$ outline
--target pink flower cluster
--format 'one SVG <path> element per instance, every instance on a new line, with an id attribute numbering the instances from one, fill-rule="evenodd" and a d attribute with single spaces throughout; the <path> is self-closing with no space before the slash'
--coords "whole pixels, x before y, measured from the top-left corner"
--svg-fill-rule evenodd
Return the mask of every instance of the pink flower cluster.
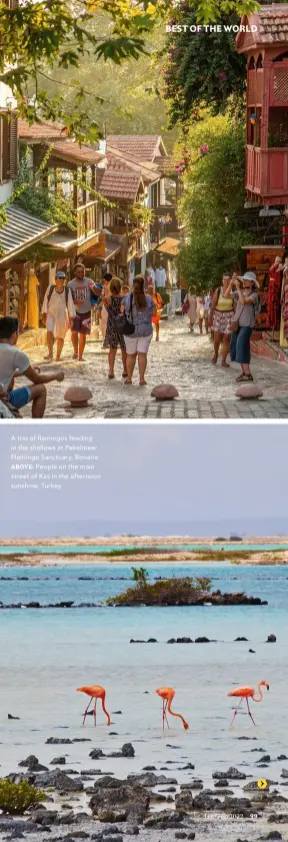
<path id="1" fill-rule="evenodd" d="M 227 79 L 227 75 L 225 71 L 222 71 L 220 70 L 216 72 L 216 76 L 218 77 L 220 81 L 226 81 Z"/>
<path id="2" fill-rule="evenodd" d="M 200 148 L 199 150 L 201 155 L 207 154 L 209 151 L 209 145 L 207 144 L 203 144 Z"/>

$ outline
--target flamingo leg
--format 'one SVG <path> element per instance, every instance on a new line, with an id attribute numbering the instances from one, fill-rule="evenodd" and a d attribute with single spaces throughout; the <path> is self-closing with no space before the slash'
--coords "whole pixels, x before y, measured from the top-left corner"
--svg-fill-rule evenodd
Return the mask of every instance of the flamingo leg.
<path id="1" fill-rule="evenodd" d="M 255 722 L 252 715 L 250 710 L 248 698 L 246 697 L 247 706 L 248 714 L 252 721 L 255 727 Z"/>
<path id="2" fill-rule="evenodd" d="M 83 725 L 85 724 L 85 720 L 90 706 L 93 700 L 92 697 L 91 697 L 87 707 L 84 713 L 83 724 Z"/>
<path id="3" fill-rule="evenodd" d="M 241 697 L 240 701 L 236 708 L 234 712 L 230 726 L 231 727 L 232 727 L 234 720 L 243 701 L 243 697 Z"/>
<path id="4" fill-rule="evenodd" d="M 95 698 L 94 709 L 94 725 L 96 728 L 96 710 L 97 698 Z"/>
<path id="5" fill-rule="evenodd" d="M 169 724 L 166 711 L 168 703 L 168 701 L 166 701 L 164 708 L 164 714 L 166 721 L 166 723 L 169 730 Z"/>

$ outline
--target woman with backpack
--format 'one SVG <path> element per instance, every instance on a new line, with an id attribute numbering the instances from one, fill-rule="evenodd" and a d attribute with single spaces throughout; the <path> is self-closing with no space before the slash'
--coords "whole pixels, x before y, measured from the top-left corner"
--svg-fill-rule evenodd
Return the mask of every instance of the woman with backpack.
<path id="1" fill-rule="evenodd" d="M 55 284 L 49 286 L 46 291 L 44 298 L 42 309 L 42 321 L 47 330 L 47 339 L 48 353 L 45 359 L 51 362 L 53 359 L 53 348 L 55 339 L 57 344 L 56 361 L 60 360 L 66 334 L 68 327 L 72 328 L 73 320 L 76 316 L 76 312 L 71 291 L 65 284 L 66 277 L 64 272 L 57 272 L 55 278 Z"/>
<path id="2" fill-rule="evenodd" d="M 220 346 L 222 342 L 222 367 L 228 368 L 227 357 L 229 352 L 231 335 L 231 326 L 234 314 L 234 301 L 232 289 L 236 278 L 226 271 L 223 276 L 221 287 L 215 290 L 212 300 L 209 323 L 214 335 L 214 354 L 211 361 L 215 366 L 217 363 Z"/>
<path id="3" fill-rule="evenodd" d="M 259 285 L 254 272 L 246 272 L 243 276 L 239 276 L 236 281 L 236 291 L 234 294 L 237 304 L 232 325 L 232 332 L 230 348 L 230 357 L 232 362 L 238 362 L 241 366 L 242 372 L 240 376 L 235 379 L 237 383 L 253 381 L 253 377 L 250 370 L 250 339 L 256 320 L 256 316 L 259 306 L 259 297 L 257 293 Z"/>

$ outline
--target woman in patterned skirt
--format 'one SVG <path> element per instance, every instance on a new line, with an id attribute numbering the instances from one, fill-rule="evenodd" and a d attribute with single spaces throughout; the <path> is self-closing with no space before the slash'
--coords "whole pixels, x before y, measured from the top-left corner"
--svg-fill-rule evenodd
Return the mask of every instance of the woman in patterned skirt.
<path id="1" fill-rule="evenodd" d="M 122 378 L 127 378 L 126 363 L 127 356 L 125 344 L 124 336 L 117 333 L 115 322 L 115 318 L 120 314 L 123 297 L 121 287 L 121 281 L 115 277 L 110 281 L 110 289 L 109 294 L 103 299 L 103 303 L 108 313 L 106 332 L 103 347 L 109 348 L 108 360 L 109 362 L 109 379 L 114 379 L 114 368 L 118 345 L 120 347 L 122 356 L 123 368 Z"/>

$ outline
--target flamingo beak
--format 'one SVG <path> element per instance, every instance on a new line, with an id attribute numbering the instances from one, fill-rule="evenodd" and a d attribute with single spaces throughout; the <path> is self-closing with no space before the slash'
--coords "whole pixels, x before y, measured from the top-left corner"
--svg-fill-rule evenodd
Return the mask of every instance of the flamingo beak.
<path id="1" fill-rule="evenodd" d="M 266 687 L 269 692 L 269 690 L 270 688 L 268 684 L 266 684 Z"/>

